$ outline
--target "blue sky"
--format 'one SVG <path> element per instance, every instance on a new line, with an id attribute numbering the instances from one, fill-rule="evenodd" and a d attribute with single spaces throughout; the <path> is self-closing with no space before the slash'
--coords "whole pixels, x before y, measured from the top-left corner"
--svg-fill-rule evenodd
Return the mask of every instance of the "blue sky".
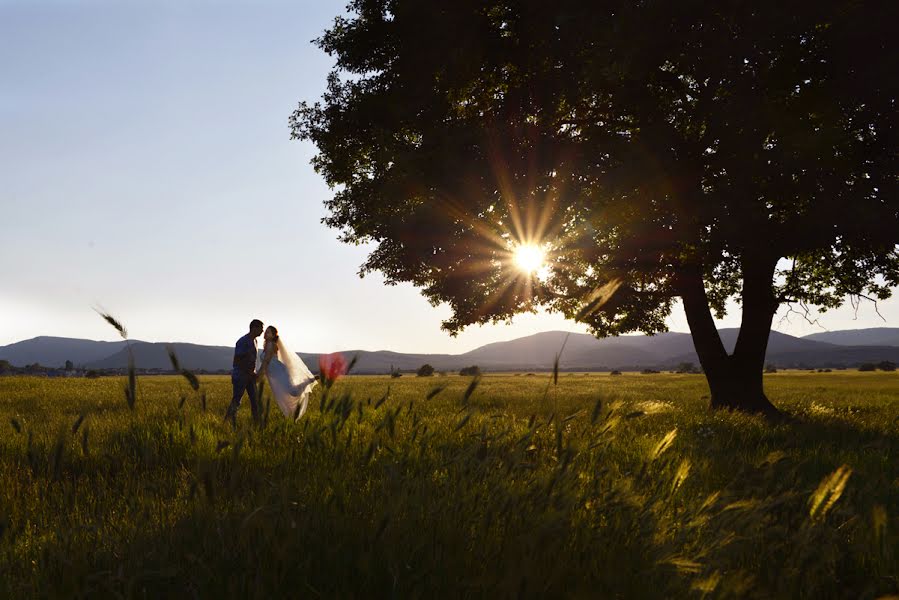
<path id="1" fill-rule="evenodd" d="M 0 1 L 0 279 L 0 345 L 43 334 L 113 340 L 115 334 L 91 309 L 102 306 L 124 321 L 135 339 L 225 345 L 240 336 L 253 316 L 276 324 L 297 350 L 382 349 L 423 352 L 463 352 L 483 344 L 552 329 L 585 330 L 553 315 L 523 315 L 509 325 L 470 328 L 454 339 L 439 329 L 449 309 L 431 306 L 412 286 L 385 287 L 380 276 L 356 276 L 367 249 L 338 244 L 335 232 L 320 225 L 328 190 L 308 164 L 315 148 L 289 139 L 287 118 L 300 100 L 315 100 L 321 93 L 331 60 L 311 43 L 343 9 L 344 2 L 82 1 Z M 898 325 L 899 302 L 882 303 L 883 323 L 870 305 L 862 305 L 856 320 L 850 308 L 828 314 L 820 321 L 829 329 Z M 796 317 L 774 324 L 783 332 L 801 335 L 821 330 Z M 669 322 L 673 330 L 688 330 L 679 309 Z M 735 326 L 739 318 L 736 310 L 722 325 Z"/>

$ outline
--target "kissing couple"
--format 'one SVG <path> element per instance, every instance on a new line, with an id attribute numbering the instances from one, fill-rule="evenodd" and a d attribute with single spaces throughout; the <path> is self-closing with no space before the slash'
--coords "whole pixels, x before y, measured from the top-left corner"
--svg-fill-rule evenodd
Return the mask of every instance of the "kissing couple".
<path id="1" fill-rule="evenodd" d="M 273 395 L 283 414 L 288 418 L 297 419 L 304 414 L 308 405 L 309 397 L 317 379 L 296 354 L 288 350 L 278 333 L 277 328 L 271 325 L 264 330 L 264 343 L 262 355 L 259 356 L 256 339 L 263 333 L 263 321 L 254 318 L 250 323 L 249 332 L 236 342 L 231 375 L 233 391 L 232 400 L 225 415 L 225 420 L 230 420 L 236 427 L 236 414 L 245 393 L 249 396 L 253 419 L 257 423 L 261 417 L 256 382 L 263 374 L 267 379 Z"/>

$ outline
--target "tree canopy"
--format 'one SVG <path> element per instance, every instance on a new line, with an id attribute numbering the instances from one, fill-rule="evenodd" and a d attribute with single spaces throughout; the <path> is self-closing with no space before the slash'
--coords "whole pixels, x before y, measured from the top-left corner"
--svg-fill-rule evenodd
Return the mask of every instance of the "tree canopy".
<path id="1" fill-rule="evenodd" d="M 316 143 L 314 165 L 334 191 L 326 220 L 349 243 L 375 243 L 362 271 L 381 271 L 390 283 L 413 282 L 433 303 L 449 303 L 454 315 L 443 325 L 452 333 L 470 324 L 503 320 L 541 305 L 586 322 L 597 335 L 663 331 L 675 298 L 682 298 L 703 368 L 710 377 L 735 357 L 761 372 L 771 319 L 779 303 L 796 302 L 831 309 L 849 297 L 885 299 L 899 282 L 899 201 L 897 197 L 897 47 L 892 37 L 899 10 L 890 2 L 800 2 L 524 1 L 508 3 L 489 0 L 437 3 L 408 0 L 359 0 L 316 42 L 337 61 L 322 102 L 301 105 L 291 118 L 292 136 Z M 743 325 L 733 358 L 724 354 L 710 314 L 723 315 L 729 298 L 743 302 Z M 538 244 L 547 254 L 547 268 L 542 277 L 516 267 L 513 255 L 517 244 Z"/>

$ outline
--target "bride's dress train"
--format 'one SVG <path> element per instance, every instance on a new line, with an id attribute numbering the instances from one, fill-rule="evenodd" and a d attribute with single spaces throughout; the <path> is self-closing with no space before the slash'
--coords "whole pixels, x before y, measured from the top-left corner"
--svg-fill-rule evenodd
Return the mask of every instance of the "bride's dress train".
<path id="1" fill-rule="evenodd" d="M 292 419 L 298 419 L 306 411 L 311 393 L 316 383 L 317 379 L 299 357 L 288 349 L 279 338 L 276 342 L 276 351 L 270 361 L 266 370 L 266 375 L 273 395 L 280 409 L 285 416 Z"/>

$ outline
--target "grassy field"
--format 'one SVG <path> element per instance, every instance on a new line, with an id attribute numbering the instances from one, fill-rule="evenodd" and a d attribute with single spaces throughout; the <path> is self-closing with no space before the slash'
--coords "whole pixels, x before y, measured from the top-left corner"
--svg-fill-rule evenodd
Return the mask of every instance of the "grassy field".
<path id="1" fill-rule="evenodd" d="M 680 597 L 877 598 L 899 593 L 899 373 L 828 372 L 767 375 L 768 396 L 796 419 L 774 426 L 752 416 L 708 412 L 705 379 L 697 375 L 560 374 L 554 386 L 549 375 L 488 375 L 477 381 L 456 376 L 424 378 L 350 377 L 339 380 L 327 395 L 317 389 L 309 413 L 294 425 L 273 408 L 262 428 L 252 428 L 246 400 L 235 431 L 221 421 L 231 390 L 226 377 L 202 377 L 200 394 L 176 377 L 141 377 L 134 411 L 124 401 L 125 379 L 0 378 L 0 596 L 7 597 L 426 597 L 534 597 L 647 598 Z"/>

